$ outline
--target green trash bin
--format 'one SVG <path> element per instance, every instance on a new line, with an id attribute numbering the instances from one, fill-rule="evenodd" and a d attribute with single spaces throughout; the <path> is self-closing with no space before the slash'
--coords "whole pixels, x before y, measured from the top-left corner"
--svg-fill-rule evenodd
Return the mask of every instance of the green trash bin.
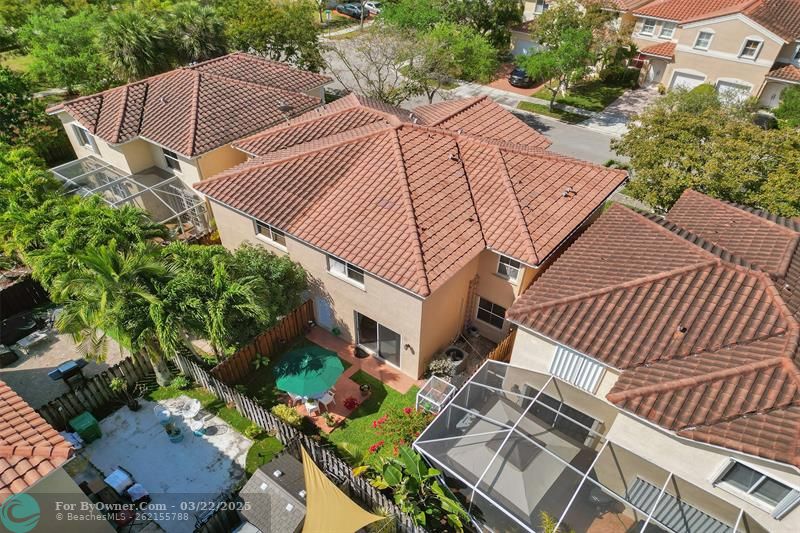
<path id="1" fill-rule="evenodd" d="M 77 432 L 84 441 L 84 442 L 89 443 L 102 437 L 101 432 L 98 422 L 91 413 L 87 411 L 70 420 L 69 424 L 75 432 Z"/>

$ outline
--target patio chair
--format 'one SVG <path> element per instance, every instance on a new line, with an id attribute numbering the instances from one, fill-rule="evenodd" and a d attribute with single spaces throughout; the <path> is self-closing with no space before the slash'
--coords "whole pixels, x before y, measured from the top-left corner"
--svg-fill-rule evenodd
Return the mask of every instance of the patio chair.
<path id="1" fill-rule="evenodd" d="M 313 400 L 306 400 L 304 404 L 304 405 L 309 416 L 313 416 L 314 411 L 315 412 L 319 415 L 319 404 L 317 401 Z"/>
<path id="2" fill-rule="evenodd" d="M 302 396 L 296 395 L 290 392 L 286 392 L 290 400 L 290 405 L 292 406 L 296 405 L 302 401 L 304 401 L 304 399 Z"/>
<path id="3" fill-rule="evenodd" d="M 317 401 L 326 407 L 326 411 L 329 411 L 329 405 L 336 405 L 335 398 L 335 394 L 329 391 L 328 391 Z"/>
<path id="4" fill-rule="evenodd" d="M 200 411 L 202 406 L 200 400 L 194 399 L 186 403 L 183 409 L 182 414 L 187 418 L 192 419 L 198 415 Z"/>

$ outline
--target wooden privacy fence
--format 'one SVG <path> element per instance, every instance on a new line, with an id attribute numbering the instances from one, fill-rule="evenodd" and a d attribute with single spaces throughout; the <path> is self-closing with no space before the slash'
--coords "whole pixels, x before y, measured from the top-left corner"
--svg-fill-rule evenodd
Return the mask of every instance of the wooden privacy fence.
<path id="1" fill-rule="evenodd" d="M 119 408 L 122 404 L 119 394 L 111 390 L 110 385 L 111 380 L 117 377 L 124 378 L 130 387 L 139 381 L 153 375 L 154 371 L 150 362 L 145 356 L 135 355 L 127 358 L 117 364 L 86 380 L 83 386 L 67 393 L 41 407 L 37 411 L 49 424 L 59 431 L 65 430 L 69 420 L 85 411 L 89 411 L 98 419 L 102 418 Z"/>
<path id="2" fill-rule="evenodd" d="M 489 353 L 488 357 L 489 359 L 503 362 L 510 362 L 511 353 L 513 348 L 517 329 L 512 329 L 506 338 L 505 338 Z"/>
<path id="3" fill-rule="evenodd" d="M 182 355 L 176 355 L 176 361 L 181 372 L 226 403 L 235 407 L 239 413 L 266 431 L 274 434 L 293 456 L 302 461 L 299 445 L 304 447 L 315 462 L 326 474 L 338 483 L 345 482 L 349 488 L 351 496 L 360 501 L 370 509 L 383 509 L 397 516 L 399 530 L 408 533 L 421 533 L 425 530 L 415 525 L 410 517 L 402 513 L 395 503 L 376 489 L 363 477 L 354 476 L 350 467 L 330 450 L 323 447 L 315 440 L 287 424 L 249 398 L 215 377 Z"/>
<path id="4" fill-rule="evenodd" d="M 304 334 L 308 330 L 309 321 L 314 320 L 314 309 L 312 300 L 307 300 L 282 318 L 274 327 L 259 335 L 248 344 L 216 366 L 211 371 L 211 375 L 229 385 L 237 384 L 252 373 L 252 362 L 257 355 L 270 358 L 280 353 L 290 341 Z"/>

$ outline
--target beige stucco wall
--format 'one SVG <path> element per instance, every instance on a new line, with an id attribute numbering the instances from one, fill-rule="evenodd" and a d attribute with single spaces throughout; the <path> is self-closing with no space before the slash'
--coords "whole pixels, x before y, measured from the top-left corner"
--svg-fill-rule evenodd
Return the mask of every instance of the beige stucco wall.
<path id="1" fill-rule="evenodd" d="M 750 87 L 750 93 L 754 95 L 760 94 L 765 76 L 784 48 L 783 43 L 777 42 L 769 34 L 739 18 L 731 17 L 722 18 L 678 27 L 672 39 L 662 39 L 657 37 L 664 23 L 657 20 L 653 37 L 640 34 L 645 18 L 638 18 L 633 33 L 634 41 L 640 49 L 662 42 L 672 41 L 676 43 L 675 59 L 663 68 L 658 68 L 660 74 L 649 78 L 655 83 L 663 83 L 668 89 L 671 85 L 676 72 L 683 72 L 694 75 L 701 75 L 705 77 L 705 82 L 716 85 L 720 80 Z M 745 40 L 751 38 L 762 40 L 763 44 L 757 58 L 753 60 L 738 58 Z M 711 31 L 714 35 L 708 50 L 700 50 L 693 48 L 700 31 Z"/>
<path id="2" fill-rule="evenodd" d="M 92 503 L 63 468 L 58 468 L 29 488 L 26 492 L 36 500 L 40 507 L 41 512 L 39 521 L 34 531 L 79 531 L 83 533 L 108 533 L 116 531 L 107 520 L 97 511 L 92 509 Z M 62 514 L 61 519 L 57 518 L 58 513 Z M 83 505 L 88 510 L 81 510 Z M 57 508 L 57 502 L 62 505 Z M 72 513 L 72 518 L 67 514 Z"/>
<path id="3" fill-rule="evenodd" d="M 225 145 L 200 156 L 196 160 L 198 164 L 200 179 L 207 179 L 223 171 L 233 167 L 247 160 L 247 155 L 229 145 Z"/>
<path id="4" fill-rule="evenodd" d="M 796 508 L 790 512 L 781 520 L 772 519 L 769 512 L 760 507 L 747 497 L 740 497 L 719 486 L 715 487 L 712 483 L 730 457 L 739 460 L 793 487 L 800 487 L 800 476 L 795 469 L 719 448 L 710 447 L 671 435 L 661 430 L 635 419 L 629 415 L 622 413 L 617 418 L 608 435 L 609 440 L 620 444 L 645 459 L 651 461 L 718 498 L 743 509 L 769 531 L 776 533 L 787 533 L 800 531 L 800 509 Z"/>

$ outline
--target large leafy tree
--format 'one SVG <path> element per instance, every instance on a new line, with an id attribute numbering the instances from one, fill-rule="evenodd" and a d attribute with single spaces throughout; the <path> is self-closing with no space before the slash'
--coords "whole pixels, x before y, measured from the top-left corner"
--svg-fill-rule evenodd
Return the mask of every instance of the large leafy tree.
<path id="1" fill-rule="evenodd" d="M 518 57 L 516 62 L 525 69 L 530 76 L 534 78 L 551 80 L 547 87 L 551 93 L 549 105 L 552 107 L 559 93 L 567 90 L 571 83 L 580 79 L 585 75 L 594 60 L 594 55 L 591 50 L 591 31 L 584 29 L 573 28 L 564 30 L 560 40 L 557 44 L 531 54 Z"/>
<path id="2" fill-rule="evenodd" d="M 779 105 L 774 112 L 775 116 L 785 125 L 792 128 L 800 128 L 800 86 L 790 86 L 782 91 Z"/>
<path id="3" fill-rule="evenodd" d="M 419 34 L 417 41 L 411 50 L 411 58 L 405 71 L 406 76 L 417 85 L 419 92 L 425 93 L 430 104 L 438 91 L 447 83 L 457 79 L 461 80 L 485 82 L 491 79 L 498 66 L 497 53 L 488 40 L 470 27 L 448 23 L 439 23 L 426 32 Z"/>
<path id="4" fill-rule="evenodd" d="M 507 51 L 510 45 L 510 28 L 522 22 L 523 10 L 523 2 L 519 0 L 446 0 L 444 4 L 444 11 L 448 20 L 456 23 L 468 25 L 489 40 L 498 51 Z"/>
<path id="5" fill-rule="evenodd" d="M 428 30 L 438 23 L 447 21 L 443 0 L 396 0 L 382 3 L 381 20 L 386 24 L 406 30 L 421 31 Z"/>
<path id="6" fill-rule="evenodd" d="M 69 93 L 75 93 L 78 88 L 90 92 L 110 86 L 113 81 L 97 40 L 97 33 L 104 15 L 95 8 L 85 8 L 72 15 L 63 7 L 50 5 L 42 8 L 31 14 L 24 26 L 19 30 L 19 39 L 25 50 L 29 52 L 33 59 L 30 68 L 31 74 L 55 87 L 65 87 Z"/>
<path id="7" fill-rule="evenodd" d="M 797 178 L 800 173 L 800 133 L 796 130 L 764 130 L 752 123 L 748 114 L 740 107 L 721 104 L 714 93 L 675 91 L 652 105 L 633 121 L 627 133 L 611 144 L 617 152 L 630 158 L 633 177 L 627 189 L 630 195 L 649 204 L 661 212 L 668 210 L 688 187 L 718 198 L 764 209 L 787 216 L 797 216 L 800 212 L 800 189 Z"/>
<path id="8" fill-rule="evenodd" d="M 320 27 L 316 20 L 318 13 L 316 6 L 312 0 L 231 0 L 219 3 L 220 12 L 225 22 L 227 35 L 234 48 L 262 54 L 274 60 L 290 62 L 308 70 L 319 71 L 324 65 L 318 42 Z"/>

